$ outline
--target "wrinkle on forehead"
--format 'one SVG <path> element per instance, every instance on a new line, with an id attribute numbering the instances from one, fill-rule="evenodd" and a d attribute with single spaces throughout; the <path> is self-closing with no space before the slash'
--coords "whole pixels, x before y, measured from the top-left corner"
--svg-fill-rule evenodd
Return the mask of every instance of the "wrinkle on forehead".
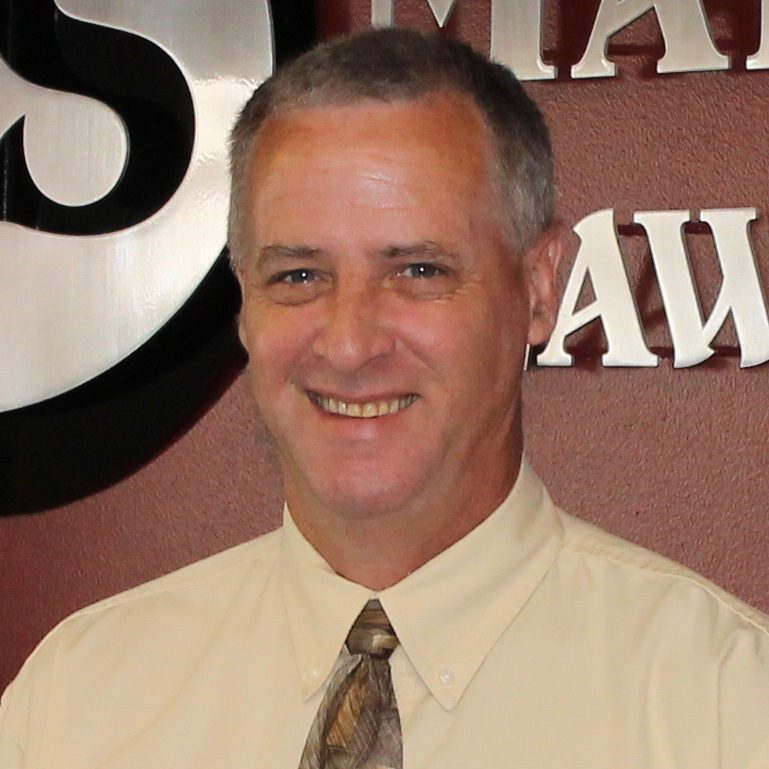
<path id="1" fill-rule="evenodd" d="M 378 211 L 384 215 L 408 213 L 417 219 L 423 210 L 447 209 L 467 214 L 447 223 L 450 229 L 481 220 L 495 220 L 500 229 L 508 231 L 493 170 L 496 159 L 493 138 L 476 105 L 464 95 L 451 92 L 434 94 L 418 101 L 385 102 L 370 100 L 348 105 L 296 108 L 275 113 L 261 127 L 249 171 L 249 190 L 245 198 L 246 238 L 263 236 L 274 211 L 294 211 L 294 219 L 306 220 L 311 210 L 319 217 L 324 209 L 350 212 L 344 227 L 354 232 L 369 212 Z M 418 240 L 436 233 L 415 233 Z"/>
<path id="2" fill-rule="evenodd" d="M 252 164 L 252 180 L 258 184 L 259 178 L 273 170 L 275 162 L 309 155 L 309 146 L 314 156 L 324 153 L 336 163 L 352 162 L 355 158 L 336 154 L 339 148 L 366 139 L 371 171 L 371 182 L 388 183 L 386 164 L 413 163 L 416 158 L 423 163 L 442 158 L 446 147 L 451 147 L 452 162 L 457 168 L 457 176 L 468 174 L 477 181 L 489 178 L 493 161 L 493 138 L 477 107 L 468 97 L 450 91 L 430 95 L 417 101 L 387 102 L 368 100 L 348 105 L 295 108 L 277 112 L 266 120 L 259 132 Z M 419 121 L 410 120 L 403 147 L 397 147 L 395 153 L 383 151 L 393 138 L 403 136 L 399 119 L 406 113 L 412 114 L 416 110 L 422 113 Z M 361 115 L 371 116 L 362 128 Z"/>

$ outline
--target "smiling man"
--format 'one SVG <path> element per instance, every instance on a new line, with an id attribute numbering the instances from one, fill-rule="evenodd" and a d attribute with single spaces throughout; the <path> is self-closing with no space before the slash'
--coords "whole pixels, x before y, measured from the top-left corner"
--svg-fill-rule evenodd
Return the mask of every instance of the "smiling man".
<path id="1" fill-rule="evenodd" d="M 1 769 L 189 768 L 440 769 L 767 769 L 769 765 L 769 620 L 690 571 L 572 518 L 555 507 L 523 457 L 520 386 L 526 346 L 545 342 L 555 315 L 554 277 L 562 245 L 554 222 L 550 145 L 541 115 L 510 73 L 457 42 L 389 29 L 319 47 L 266 81 L 247 104 L 233 132 L 230 247 L 244 299 L 240 328 L 257 403 L 280 455 L 287 505 L 281 530 L 77 613 L 44 640 L 5 697 L 0 725 Z"/>
<path id="2" fill-rule="evenodd" d="M 344 103 L 279 110 L 264 122 L 247 172 L 250 192 L 243 202 L 243 232 L 235 246 L 244 296 L 241 336 L 250 354 L 255 397 L 280 450 L 288 505 L 295 523 L 340 575 L 378 590 L 396 583 L 475 528 L 508 495 L 521 463 L 520 382 L 525 344 L 544 342 L 554 316 L 553 276 L 559 252 L 557 234 L 549 229 L 538 235 L 519 259 L 514 244 L 514 224 L 505 221 L 501 194 L 493 178 L 494 138 L 470 97 L 443 88 L 414 101 Z"/>

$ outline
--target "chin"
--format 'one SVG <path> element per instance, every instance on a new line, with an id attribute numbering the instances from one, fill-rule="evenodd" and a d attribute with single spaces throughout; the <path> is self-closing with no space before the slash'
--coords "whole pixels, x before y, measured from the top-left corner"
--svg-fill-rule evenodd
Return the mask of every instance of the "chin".
<path id="1" fill-rule="evenodd" d="M 343 472 L 337 470 L 333 478 L 323 474 L 323 478 L 308 479 L 312 496 L 328 509 L 352 519 L 356 519 L 382 515 L 401 510 L 417 497 L 419 484 L 415 478 L 404 477 L 404 473 L 382 473 L 381 468 L 367 468 L 355 467 Z"/>

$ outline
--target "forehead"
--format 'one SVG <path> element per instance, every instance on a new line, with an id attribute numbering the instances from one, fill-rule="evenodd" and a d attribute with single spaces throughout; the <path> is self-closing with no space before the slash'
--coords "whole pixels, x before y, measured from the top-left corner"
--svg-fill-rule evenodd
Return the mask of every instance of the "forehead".
<path id="1" fill-rule="evenodd" d="M 374 141 L 385 142 L 395 136 L 404 136 L 421 143 L 423 150 L 428 151 L 451 145 L 455 148 L 469 143 L 475 145 L 471 149 L 488 148 L 491 133 L 478 107 L 469 96 L 457 91 L 444 90 L 429 93 L 418 99 L 397 99 L 390 101 L 363 99 L 344 104 L 332 104 L 278 109 L 263 122 L 256 137 L 256 154 L 266 155 L 279 149 L 285 149 L 294 141 L 320 140 L 327 137 L 329 144 L 340 143 L 347 138 L 361 138 L 361 132 Z"/>
<path id="2" fill-rule="evenodd" d="M 493 161 L 491 133 L 471 98 L 452 92 L 441 92 L 413 101 L 386 102 L 369 100 L 346 105 L 318 106 L 282 110 L 268 118 L 259 131 L 248 175 L 248 215 L 263 225 L 278 207 L 281 211 L 302 199 L 302 206 L 348 207 L 352 210 L 364 204 L 368 210 L 444 208 L 451 210 L 475 206 L 481 197 L 487 207 Z"/>
<path id="3" fill-rule="evenodd" d="M 476 106 L 468 97 L 450 92 L 429 95 L 420 100 L 388 102 L 368 100 L 347 105 L 321 106 L 280 111 L 266 120 L 259 132 L 252 161 L 252 169 L 258 173 L 250 179 L 255 183 L 277 164 L 286 165 L 294 161 L 319 164 L 345 165 L 345 161 L 367 161 L 373 165 L 399 161 L 419 166 L 445 164 L 454 168 L 457 177 L 463 175 L 474 181 L 489 173 L 489 132 Z"/>

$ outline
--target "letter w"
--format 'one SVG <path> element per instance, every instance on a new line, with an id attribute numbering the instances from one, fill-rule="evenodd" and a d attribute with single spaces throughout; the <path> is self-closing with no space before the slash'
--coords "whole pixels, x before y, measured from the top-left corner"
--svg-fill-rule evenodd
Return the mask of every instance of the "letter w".
<path id="1" fill-rule="evenodd" d="M 722 285 L 710 316 L 704 324 L 700 303 L 694 285 L 682 229 L 690 217 L 689 211 L 638 212 L 633 219 L 646 230 L 674 348 L 674 367 L 681 368 L 696 365 L 710 358 L 715 353 L 710 344 L 731 312 L 741 352 L 740 367 L 756 366 L 769 360 L 769 320 L 764 297 L 748 233 L 749 223 L 757 218 L 756 208 L 702 210 L 699 220 L 711 227 L 722 274 Z"/>

